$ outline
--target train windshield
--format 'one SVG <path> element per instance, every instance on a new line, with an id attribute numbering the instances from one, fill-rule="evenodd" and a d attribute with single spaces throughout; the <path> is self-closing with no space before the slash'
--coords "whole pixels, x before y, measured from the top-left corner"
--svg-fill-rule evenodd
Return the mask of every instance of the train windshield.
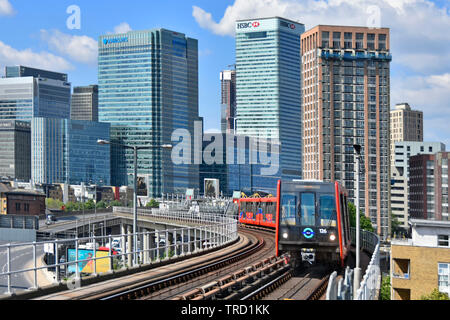
<path id="1" fill-rule="evenodd" d="M 313 193 L 301 193 L 300 213 L 301 217 L 301 225 L 306 226 L 315 226 L 315 194 Z"/>
<path id="2" fill-rule="evenodd" d="M 322 226 L 335 227 L 336 225 L 337 215 L 336 208 L 336 204 L 334 195 L 330 194 L 328 195 L 321 195 L 320 198 L 319 202 L 320 212 L 320 225 Z"/>
<path id="3" fill-rule="evenodd" d="M 294 225 L 296 225 L 296 214 L 297 196 L 293 195 L 286 194 L 282 196 L 281 211 L 281 215 L 280 220 L 281 224 Z"/>

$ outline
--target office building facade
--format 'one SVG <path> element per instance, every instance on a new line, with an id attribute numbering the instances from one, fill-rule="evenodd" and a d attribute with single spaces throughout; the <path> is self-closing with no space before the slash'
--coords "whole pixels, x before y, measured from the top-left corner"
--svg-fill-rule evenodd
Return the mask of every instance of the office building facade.
<path id="1" fill-rule="evenodd" d="M 410 157 L 420 154 L 433 154 L 439 152 L 445 151 L 445 144 L 438 142 L 416 142 L 405 141 L 401 142 L 396 142 L 394 145 L 393 157 L 394 163 L 391 169 L 391 212 L 397 219 L 404 231 L 408 229 L 409 211 L 409 165 Z"/>
<path id="2" fill-rule="evenodd" d="M 79 87 L 75 87 L 72 95 L 71 104 L 71 110 L 70 119 L 75 120 L 98 121 L 98 85 L 90 85 L 92 86 Z"/>
<path id="3" fill-rule="evenodd" d="M 5 67 L 6 78 L 0 78 L 0 120 L 15 120 L 30 121 L 34 117 L 65 118 L 70 118 L 71 85 L 68 81 L 67 74 L 60 73 L 20 66 Z"/>
<path id="4" fill-rule="evenodd" d="M 248 20 L 241 20 L 236 22 L 236 92 L 237 134 L 273 140 L 281 145 L 280 162 L 281 173 L 283 178 L 301 178 L 302 174 L 302 127 L 301 73 L 300 36 L 305 29 L 303 24 L 293 21 L 277 17 Z"/>
<path id="5" fill-rule="evenodd" d="M 419 219 L 438 220 L 449 221 L 449 215 L 448 170 L 449 164 L 450 152 L 438 152 L 431 155 L 421 154 L 410 157 L 409 180 L 410 199 L 409 204 L 409 214 L 411 218 Z"/>
<path id="6" fill-rule="evenodd" d="M 244 192 L 248 196 L 258 193 L 261 195 L 271 194 L 276 197 L 277 183 L 281 176 L 280 170 L 278 165 L 280 156 L 278 153 L 279 145 L 268 145 L 268 140 L 230 134 L 210 134 L 206 133 L 203 139 L 203 157 L 207 156 L 212 153 L 208 146 L 217 141 L 221 141 L 214 152 L 213 163 L 207 159 L 204 158 L 199 168 L 199 174 L 200 194 L 205 194 L 204 185 L 205 179 L 215 179 L 219 180 L 219 192 L 225 196 L 232 196 L 234 191 Z M 270 169 L 270 174 L 266 174 L 265 171 Z M 260 145 L 266 144 L 264 148 Z"/>
<path id="7" fill-rule="evenodd" d="M 220 73 L 221 89 L 221 132 L 234 134 L 235 127 L 236 111 L 236 70 L 225 70 Z"/>
<path id="8" fill-rule="evenodd" d="M 97 139 L 110 140 L 110 124 L 104 123 L 66 119 L 34 118 L 31 123 L 32 179 L 33 184 L 53 184 L 58 183 L 73 184 L 110 185 L 110 146 L 102 146 L 97 143 Z"/>
<path id="9" fill-rule="evenodd" d="M 182 34 L 164 29 L 154 29 L 143 31 L 134 31 L 122 34 L 100 36 L 99 41 L 98 77 L 99 83 L 99 121 L 111 123 L 111 141 L 116 143 L 152 147 L 176 142 L 171 141 L 172 134 L 176 129 L 185 130 L 193 135 L 194 121 L 198 119 L 198 41 Z M 184 193 L 187 188 L 198 188 L 198 164 L 187 164 L 173 165 L 169 151 L 157 147 L 146 150 L 140 150 L 138 156 L 138 175 L 148 179 L 148 195 L 152 197 L 160 196 L 164 193 Z M 112 168 L 113 186 L 133 185 L 134 160 L 132 150 L 112 145 Z"/>
<path id="10" fill-rule="evenodd" d="M 31 138 L 30 123 L 21 121 L 11 120 L 0 121 L 0 176 L 12 180 L 16 179 L 23 181 L 29 181 L 31 178 Z"/>
<path id="11" fill-rule="evenodd" d="M 410 141 L 423 142 L 423 112 L 416 110 L 412 110 L 408 103 L 402 103 L 396 105 L 393 110 L 390 111 L 390 127 L 391 149 L 391 166 L 394 163 L 395 143 L 403 141 Z"/>
<path id="12" fill-rule="evenodd" d="M 319 25 L 301 35 L 303 87 L 303 178 L 342 182 L 349 191 L 350 200 L 354 203 L 356 196 L 356 154 L 353 148 L 354 143 L 362 146 L 362 158 L 360 184 L 360 205 L 365 215 L 370 218 L 378 233 L 385 239 L 390 233 L 389 204 L 389 122 L 390 100 L 390 66 L 391 56 L 389 52 L 389 29 L 385 28 L 373 29 L 362 27 L 329 26 Z"/>
<path id="13" fill-rule="evenodd" d="M 391 243 L 391 265 L 390 269 L 391 283 L 391 300 L 421 300 L 421 296 L 428 296 L 436 289 L 443 293 L 450 295 L 450 244 L 449 240 L 450 234 L 450 221 L 431 221 L 416 219 L 412 219 L 410 222 L 412 233 L 411 239 L 393 239 Z"/>

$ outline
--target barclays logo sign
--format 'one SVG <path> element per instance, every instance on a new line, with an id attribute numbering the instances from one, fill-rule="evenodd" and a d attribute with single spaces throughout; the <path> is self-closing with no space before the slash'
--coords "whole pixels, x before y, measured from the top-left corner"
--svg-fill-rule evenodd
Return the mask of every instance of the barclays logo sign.
<path id="1" fill-rule="evenodd" d="M 105 45 L 116 43 L 123 43 L 128 42 L 128 37 L 123 37 L 119 38 L 115 38 L 105 39 L 107 38 L 103 39 L 104 46 Z"/>

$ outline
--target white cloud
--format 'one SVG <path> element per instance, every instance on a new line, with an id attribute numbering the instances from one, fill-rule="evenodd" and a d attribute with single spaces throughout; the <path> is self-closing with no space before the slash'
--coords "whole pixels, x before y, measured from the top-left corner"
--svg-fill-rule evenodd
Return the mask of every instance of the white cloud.
<path id="1" fill-rule="evenodd" d="M 221 36 L 235 36 L 235 20 L 280 16 L 305 24 L 306 30 L 320 24 L 332 25 L 373 26 L 390 28 L 390 43 L 393 60 L 390 68 L 403 74 L 402 76 L 393 76 L 391 80 L 391 105 L 406 101 L 414 108 L 424 111 L 425 123 L 425 138 L 440 137 L 450 148 L 450 132 L 447 127 L 450 122 L 450 109 L 448 105 L 450 97 L 450 12 L 448 7 L 440 8 L 430 0 L 263 0 L 235 0 L 233 4 L 228 6 L 220 20 L 215 20 L 212 14 L 194 5 L 192 15 L 201 27 Z"/>
<path id="2" fill-rule="evenodd" d="M 88 36 L 81 36 L 68 34 L 55 30 L 48 31 L 46 30 L 41 30 L 41 39 L 47 43 L 50 49 L 54 50 L 61 54 L 70 58 L 71 60 L 96 66 L 98 57 L 98 41 Z M 129 24 L 124 22 L 114 27 L 114 32 L 108 32 L 108 34 L 112 34 L 125 33 L 132 30 Z"/>
<path id="3" fill-rule="evenodd" d="M 41 30 L 41 39 L 48 43 L 49 47 L 59 53 L 64 55 L 77 62 L 85 63 L 94 65 L 97 63 L 98 51 L 98 41 L 88 36 L 81 36 L 66 34 L 56 30 L 49 31 L 45 30 Z"/>
<path id="4" fill-rule="evenodd" d="M 444 117 L 450 120 L 450 108 L 448 108 L 448 103 L 450 100 L 450 73 L 439 74 L 426 76 L 417 76 L 403 77 L 399 78 L 395 77 L 392 79 L 391 98 L 392 104 L 407 102 L 412 106 L 412 108 L 424 111 L 426 117 L 434 118 L 439 117 Z"/>
<path id="5" fill-rule="evenodd" d="M 114 33 L 117 34 L 126 33 L 130 31 L 132 31 L 132 29 L 128 23 L 124 22 L 118 25 L 114 28 Z"/>
<path id="6" fill-rule="evenodd" d="M 0 16 L 4 15 L 5 16 L 9 16 L 14 14 L 15 12 L 12 6 L 8 0 L 0 0 Z"/>
<path id="7" fill-rule="evenodd" d="M 32 67 L 45 69 L 55 71 L 66 71 L 74 69 L 73 65 L 63 58 L 52 54 L 48 52 L 42 52 L 38 53 L 34 52 L 30 49 L 18 50 L 0 41 L 0 65 L 22 65 Z"/>
<path id="8" fill-rule="evenodd" d="M 450 110 L 449 106 L 450 96 L 450 73 L 445 73 L 427 76 L 418 76 L 402 77 L 402 79 L 392 78 L 391 101 L 393 105 L 397 103 L 408 102 L 413 109 L 424 111 L 424 141 L 438 141 L 443 142 L 447 145 L 447 149 L 450 148 L 450 132 L 449 128 L 450 118 Z"/>
<path id="9" fill-rule="evenodd" d="M 209 30 L 218 35 L 234 36 L 235 20 L 280 16 L 304 23 L 307 30 L 319 24 L 366 26 L 370 27 L 377 26 L 390 28 L 391 38 L 391 50 L 393 54 L 394 62 L 410 68 L 414 71 L 427 73 L 441 71 L 444 65 L 450 72 L 450 31 L 450 16 L 447 10 L 439 8 L 429 0 L 307 0 L 303 1 L 287 0 L 237 0 L 227 8 L 222 18 L 217 23 L 210 13 L 194 5 L 192 15 L 201 27 Z"/>
<path id="10" fill-rule="evenodd" d="M 222 19 L 218 23 L 213 20 L 212 15 L 201 8 L 193 5 L 193 15 L 199 25 L 204 28 L 210 30 L 214 33 L 220 35 L 234 35 L 235 20 L 257 17 L 265 17 L 278 15 L 282 16 L 286 16 L 284 11 L 287 5 L 287 1 L 277 0 L 236 0 L 232 6 L 228 6 Z"/>

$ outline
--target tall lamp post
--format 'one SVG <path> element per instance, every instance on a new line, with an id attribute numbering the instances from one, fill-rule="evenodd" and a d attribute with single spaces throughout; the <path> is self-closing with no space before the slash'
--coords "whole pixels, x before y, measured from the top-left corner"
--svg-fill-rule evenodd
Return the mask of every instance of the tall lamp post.
<path id="1" fill-rule="evenodd" d="M 137 161 L 138 157 L 138 150 L 143 150 L 147 149 L 160 148 L 169 150 L 173 149 L 173 146 L 169 144 L 160 145 L 144 146 L 132 146 L 104 140 L 97 140 L 98 144 L 103 145 L 117 145 L 128 149 L 132 149 L 134 153 L 134 185 L 133 208 L 133 231 L 134 237 L 133 235 L 134 255 L 134 265 L 138 264 L 137 263 L 137 211 L 138 213 L 137 206 L 137 169 L 138 165 Z"/>
<path id="2" fill-rule="evenodd" d="M 356 160 L 356 265 L 354 271 L 354 290 L 353 288 L 354 297 L 356 297 L 356 293 L 359 288 L 360 284 L 361 277 L 360 258 L 360 191 L 359 193 L 360 185 L 360 171 L 361 149 L 361 145 L 352 145 L 357 155 Z"/>

